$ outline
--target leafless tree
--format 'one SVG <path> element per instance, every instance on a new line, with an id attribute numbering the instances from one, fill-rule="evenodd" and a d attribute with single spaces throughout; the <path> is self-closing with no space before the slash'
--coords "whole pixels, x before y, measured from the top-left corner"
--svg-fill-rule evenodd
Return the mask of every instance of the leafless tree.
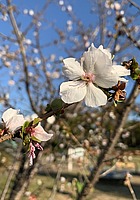
<path id="1" fill-rule="evenodd" d="M 49 129 L 55 134 L 55 125 L 49 125 L 46 119 L 52 115 L 57 114 L 57 110 L 46 111 L 47 104 L 51 103 L 59 94 L 59 85 L 63 78 L 61 71 L 63 57 L 80 57 L 81 53 L 87 49 L 89 45 L 93 42 L 97 45 L 101 44 L 110 49 L 113 55 L 115 55 L 114 62 L 121 62 L 131 60 L 134 56 L 139 62 L 139 51 L 140 47 L 139 38 L 139 28 L 138 24 L 139 20 L 140 7 L 134 1 L 128 0 L 129 1 L 122 0 L 118 2 L 113 0 L 109 0 L 89 1 L 90 9 L 87 15 L 90 15 L 90 23 L 85 23 L 84 18 L 80 19 L 74 10 L 75 6 L 70 5 L 70 2 L 58 1 L 53 1 L 47 0 L 38 11 L 26 9 L 21 14 L 20 6 L 15 5 L 13 0 L 7 0 L 0 3 L 1 20 L 1 24 L 9 23 L 9 28 L 6 34 L 0 31 L 1 47 L 0 45 L 1 89 L 0 99 L 2 106 L 2 110 L 9 107 L 18 108 L 28 115 L 36 114 L 44 119 L 42 123 L 45 129 Z M 84 200 L 92 193 L 92 189 L 99 179 L 105 163 L 112 158 L 112 154 L 124 130 L 127 129 L 126 125 L 128 117 L 132 110 L 139 111 L 135 101 L 139 94 L 138 86 L 140 77 L 137 81 L 129 80 L 132 86 L 127 100 L 115 109 L 111 102 L 99 111 L 96 109 L 91 110 L 82 108 L 81 103 L 73 105 L 64 105 L 63 108 L 64 113 L 60 116 L 61 120 L 57 119 L 56 123 L 59 127 L 59 136 L 63 135 L 63 142 L 66 147 L 73 146 L 80 146 L 85 148 L 88 153 L 88 157 L 91 161 L 92 169 L 86 177 L 82 189 L 77 195 L 77 200 Z M 5 199 L 12 177 L 14 177 L 14 181 L 8 198 L 17 200 L 21 199 L 34 175 L 38 172 L 43 151 L 38 151 L 33 166 L 28 167 L 28 157 L 25 153 L 25 147 L 18 148 L 16 158 L 1 197 L 1 200 Z M 87 134 L 91 128 L 96 137 L 101 131 L 107 143 L 104 147 L 96 141 L 101 153 L 97 157 L 97 161 L 93 163 L 91 151 L 93 145 L 86 147 L 84 141 L 89 139 L 90 143 L 93 138 Z M 48 20 L 48 14 L 50 7 L 56 9 L 60 12 L 65 23 L 57 24 L 56 18 Z M 107 131 L 107 127 L 104 122 L 109 123 L 109 117 L 111 110 L 116 117 L 111 126 L 109 136 L 106 135 Z M 100 117 L 101 121 L 98 126 L 98 131 L 86 124 L 96 122 L 96 117 Z M 42 146 L 49 151 L 52 151 L 52 144 L 58 136 L 54 136 L 54 139 L 48 143 L 43 143 Z M 85 117 L 81 117 L 83 123 L 76 118 L 74 123 L 71 119 L 77 113 L 82 116 L 83 112 Z M 69 142 L 63 132 L 63 130 L 69 135 Z M 7 140 L 11 136 L 5 136 L 0 141 Z M 80 136 L 76 135 L 78 129 L 82 132 Z M 20 20 L 24 16 L 27 22 Z M 95 118 L 90 116 L 95 112 Z M 77 125 L 81 125 L 81 130 Z M 72 122 L 70 125 L 67 121 Z"/>

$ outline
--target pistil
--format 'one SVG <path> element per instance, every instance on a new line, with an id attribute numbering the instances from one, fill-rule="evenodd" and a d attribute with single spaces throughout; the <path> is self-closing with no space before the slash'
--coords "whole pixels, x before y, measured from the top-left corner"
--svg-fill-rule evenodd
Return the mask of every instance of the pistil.
<path id="1" fill-rule="evenodd" d="M 95 75 L 91 73 L 86 73 L 80 78 L 83 80 L 87 82 L 87 83 L 94 82 L 95 78 Z"/>

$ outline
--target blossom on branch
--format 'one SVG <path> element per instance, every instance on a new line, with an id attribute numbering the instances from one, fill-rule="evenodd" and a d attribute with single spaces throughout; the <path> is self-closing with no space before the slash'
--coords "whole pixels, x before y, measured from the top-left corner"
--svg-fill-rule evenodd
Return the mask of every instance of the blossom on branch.
<path id="1" fill-rule="evenodd" d="M 53 135 L 54 134 L 48 134 L 43 128 L 40 123 L 36 126 L 37 127 L 31 128 L 31 136 L 36 138 L 37 140 L 42 141 L 46 141 L 50 140 Z"/>
<path id="2" fill-rule="evenodd" d="M 35 153 L 36 147 L 39 150 L 43 150 L 43 148 L 40 144 L 41 141 L 46 141 L 50 140 L 53 135 L 54 134 L 48 134 L 43 128 L 40 123 L 41 119 L 42 118 L 35 118 L 34 120 L 30 122 L 26 121 L 23 126 L 22 129 L 22 133 L 21 135 L 23 140 L 23 144 L 27 147 L 29 153 L 28 157 L 30 158 L 29 165 L 31 166 L 33 163 L 33 159 L 37 158 L 36 157 Z"/>
<path id="3" fill-rule="evenodd" d="M 69 104 L 72 103 L 78 102 L 84 99 L 86 105 L 92 107 L 104 105 L 107 103 L 107 97 L 105 93 L 103 92 L 101 88 L 102 88 L 106 89 L 116 85 L 121 78 L 121 76 L 125 76 L 130 74 L 130 71 L 124 68 L 123 66 L 119 65 L 112 65 L 112 58 L 111 54 L 107 49 L 103 49 L 103 46 L 99 46 L 99 48 L 94 48 L 96 47 L 92 44 L 88 49 L 88 51 L 84 52 L 83 56 L 81 58 L 81 62 L 77 62 L 75 58 L 67 58 L 63 60 L 64 64 L 63 68 L 63 72 L 66 77 L 69 78 L 69 82 L 65 82 L 60 85 L 60 92 L 61 98 L 64 102 Z M 124 81 L 126 81 L 125 78 Z"/>
<path id="4" fill-rule="evenodd" d="M 29 157 L 30 159 L 29 164 L 30 166 L 33 165 L 33 159 L 37 158 L 36 157 L 35 152 L 36 147 L 39 150 L 43 150 L 43 147 L 35 140 L 43 141 L 47 141 L 54 135 L 52 134 L 48 134 L 39 123 L 37 126 L 33 127 L 31 127 L 27 128 L 27 132 L 30 134 L 31 138 L 29 146 Z"/>
<path id="5" fill-rule="evenodd" d="M 0 136 L 3 136 L 4 133 L 9 133 L 9 135 L 13 135 L 15 133 L 19 133 L 19 138 L 20 136 L 23 141 L 23 144 L 27 147 L 27 151 L 29 152 L 30 163 L 30 167 L 33 163 L 33 159 L 37 158 L 36 157 L 35 152 L 36 148 L 39 150 L 43 150 L 42 146 L 39 143 L 42 141 L 46 141 L 50 140 L 53 135 L 54 134 L 48 134 L 43 128 L 40 123 L 43 120 L 40 118 L 36 118 L 32 121 L 30 122 L 25 120 L 23 116 L 24 115 L 18 114 L 18 110 L 17 110 L 10 108 L 4 112 L 2 116 L 3 126 L 3 127 L 0 131 Z"/>
<path id="6" fill-rule="evenodd" d="M 15 109 L 10 108 L 4 112 L 2 116 L 2 121 L 3 119 L 4 125 L 6 130 L 12 133 L 22 126 L 23 126 L 23 125 L 25 121 L 25 120 L 22 114 L 18 114 L 19 112 L 19 111 Z"/>

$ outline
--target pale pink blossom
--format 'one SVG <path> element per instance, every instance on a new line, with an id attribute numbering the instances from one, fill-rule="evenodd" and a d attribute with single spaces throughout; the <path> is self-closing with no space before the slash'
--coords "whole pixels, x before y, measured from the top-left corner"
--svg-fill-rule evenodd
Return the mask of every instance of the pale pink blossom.
<path id="1" fill-rule="evenodd" d="M 43 128 L 40 124 L 40 123 L 34 128 L 32 128 L 31 132 L 31 136 L 33 136 L 37 139 L 41 141 L 46 141 L 50 140 L 53 135 L 54 134 L 48 134 Z"/>
<path id="2" fill-rule="evenodd" d="M 18 114 L 19 112 L 20 111 L 10 108 L 4 112 L 2 116 L 2 119 L 5 124 L 6 129 L 7 129 L 12 132 L 13 132 L 18 128 L 22 126 L 23 126 L 23 125 L 25 121 L 25 120 L 22 114 Z"/>

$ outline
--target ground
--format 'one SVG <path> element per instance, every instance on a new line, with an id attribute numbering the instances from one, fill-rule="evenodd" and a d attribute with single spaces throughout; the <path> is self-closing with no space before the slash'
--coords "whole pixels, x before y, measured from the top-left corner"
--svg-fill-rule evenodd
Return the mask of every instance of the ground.
<path id="1" fill-rule="evenodd" d="M 61 168 L 56 168 L 56 164 L 50 163 L 48 162 L 43 164 L 43 168 L 40 169 L 38 174 L 34 176 L 28 189 L 25 194 L 22 198 L 21 200 L 31 200 L 30 196 L 32 195 L 37 197 L 37 198 L 33 200 L 74 200 L 74 198 L 72 198 L 76 195 L 75 186 L 74 188 L 75 184 L 76 177 L 82 174 L 83 175 L 84 174 L 80 168 L 79 169 L 79 165 L 76 170 L 76 168 L 74 168 L 72 172 L 68 172 L 66 162 L 65 164 L 65 168 L 63 164 Z M 90 200 L 133 200 L 132 196 L 127 186 L 124 185 L 124 181 L 120 179 L 118 180 L 111 178 L 107 178 L 109 179 L 104 179 L 100 180 L 96 186 L 94 191 Z M 5 154 L 1 154 L 1 158 L 7 158 L 6 162 L 0 164 L 0 174 L 2 178 L 0 180 L 0 196 L 1 196 L 4 186 L 9 175 L 10 168 L 12 161 Z M 132 175 L 131 181 L 132 185 L 137 198 L 137 200 L 140 200 L 140 174 L 138 173 Z M 140 161 L 139 156 L 137 156 L 137 172 L 139 171 L 140 173 L 140 165 L 139 167 Z M 9 200 L 8 198 L 4 200 Z M 133 161 L 135 157 L 134 156 Z M 81 179 L 82 181 L 82 176 Z"/>

